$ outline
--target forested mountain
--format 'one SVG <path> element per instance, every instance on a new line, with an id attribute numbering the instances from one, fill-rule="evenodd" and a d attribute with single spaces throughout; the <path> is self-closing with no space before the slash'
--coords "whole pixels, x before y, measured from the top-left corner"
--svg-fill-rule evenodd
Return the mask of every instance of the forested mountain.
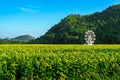
<path id="1" fill-rule="evenodd" d="M 112 43 L 120 43 L 120 4 L 116 4 L 118 5 L 113 5 L 109 7 L 103 11 L 101 12 L 97 12 L 93 14 L 88 15 L 84 15 L 74 14 L 69 15 L 63 19 L 56 25 L 55 25 L 49 30 L 44 34 L 46 35 L 41 36 L 35 40 L 34 40 L 29 43 L 85 43 L 84 39 L 84 35 L 86 31 L 91 30 L 95 31 L 96 36 L 96 40 L 95 43 L 101 43 L 99 44 L 103 43 L 107 44 Z"/>
<path id="2" fill-rule="evenodd" d="M 14 40 L 27 41 L 36 39 L 30 35 L 20 35 L 22 36 L 15 37 Z"/>

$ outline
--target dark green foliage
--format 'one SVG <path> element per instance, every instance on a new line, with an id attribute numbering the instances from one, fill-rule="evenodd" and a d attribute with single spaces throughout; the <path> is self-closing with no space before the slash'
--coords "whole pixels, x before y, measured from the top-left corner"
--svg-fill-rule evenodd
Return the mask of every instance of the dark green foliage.
<path id="1" fill-rule="evenodd" d="M 82 16 L 78 14 L 79 15 L 73 14 L 72 14 L 68 16 L 62 20 L 58 24 L 54 26 L 49 30 L 48 29 L 48 33 L 47 31 L 46 34 L 38 38 L 34 41 L 29 42 L 32 43 L 85 43 L 84 40 L 84 35 L 86 31 L 90 29 L 94 31 L 95 31 L 96 36 L 96 40 L 97 39 L 95 43 L 120 43 L 120 4 L 116 5 L 111 6 L 102 12 L 97 12 L 93 14 L 89 15 Z"/>
<path id="2" fill-rule="evenodd" d="M 0 39 L 0 44 L 24 44 L 28 42 L 18 40 L 10 39 Z"/>

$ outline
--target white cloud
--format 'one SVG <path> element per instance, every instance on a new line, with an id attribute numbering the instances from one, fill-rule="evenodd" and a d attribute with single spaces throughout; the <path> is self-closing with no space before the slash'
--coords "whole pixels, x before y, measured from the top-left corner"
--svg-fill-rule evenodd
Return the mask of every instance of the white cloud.
<path id="1" fill-rule="evenodd" d="M 40 7 L 32 5 L 27 5 L 27 7 L 32 8 L 34 8 L 39 9 Z"/>
<path id="2" fill-rule="evenodd" d="M 22 11 L 35 13 L 39 11 L 38 10 L 30 8 L 22 7 L 19 9 Z"/>

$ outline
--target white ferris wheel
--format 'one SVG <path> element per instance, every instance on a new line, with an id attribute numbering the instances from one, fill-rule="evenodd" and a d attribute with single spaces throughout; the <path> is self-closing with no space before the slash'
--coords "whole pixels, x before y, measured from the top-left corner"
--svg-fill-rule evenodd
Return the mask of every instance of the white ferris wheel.
<path id="1" fill-rule="evenodd" d="M 94 31 L 90 30 L 88 30 L 85 34 L 85 40 L 87 45 L 91 45 L 94 44 L 94 43 L 96 39 L 95 36 L 96 38 Z"/>

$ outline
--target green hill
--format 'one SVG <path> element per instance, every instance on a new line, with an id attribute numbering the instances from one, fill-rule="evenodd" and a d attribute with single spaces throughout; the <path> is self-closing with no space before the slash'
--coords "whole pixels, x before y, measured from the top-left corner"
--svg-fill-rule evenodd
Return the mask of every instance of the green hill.
<path id="1" fill-rule="evenodd" d="M 87 30 L 91 30 L 95 31 L 96 36 L 96 40 L 95 43 L 102 43 L 106 44 L 113 43 L 120 43 L 120 4 L 116 4 L 118 5 L 113 5 L 109 7 L 103 11 L 101 12 L 97 12 L 93 14 L 86 15 L 74 14 L 69 15 L 63 19 L 56 25 L 55 25 L 50 29 L 42 36 L 41 36 L 35 40 L 30 42 L 33 43 L 85 43 L 84 39 L 84 35 Z"/>

